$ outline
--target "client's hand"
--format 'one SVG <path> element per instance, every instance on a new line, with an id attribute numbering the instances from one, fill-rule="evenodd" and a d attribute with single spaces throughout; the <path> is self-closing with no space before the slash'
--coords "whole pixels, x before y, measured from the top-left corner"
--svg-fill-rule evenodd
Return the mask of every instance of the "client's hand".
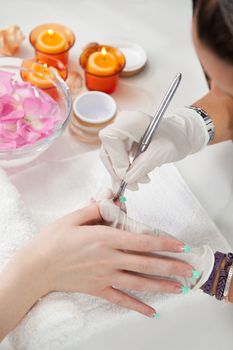
<path id="1" fill-rule="evenodd" d="M 101 297 L 111 302 L 136 311 L 151 317 L 156 313 L 154 309 L 120 290 L 125 288 L 133 290 L 173 293 L 181 293 L 183 287 L 179 282 L 139 276 L 135 273 L 156 274 L 167 276 L 173 275 L 187 277 L 192 276 L 192 266 L 184 262 L 161 258 L 141 255 L 143 253 L 166 251 L 175 252 L 182 252 L 184 245 L 181 241 L 168 237 L 154 237 L 146 235 L 140 235 L 98 224 L 103 221 L 96 203 L 88 207 L 77 211 L 62 218 L 49 226 L 35 238 L 32 242 L 19 252 L 21 259 L 25 259 L 31 263 L 39 264 L 42 277 L 37 279 L 43 282 L 44 294 L 53 291 L 80 292 Z"/>
<path id="2" fill-rule="evenodd" d="M 214 260 L 214 255 L 212 249 L 206 245 L 201 245 L 198 247 L 193 247 L 185 246 L 190 249 L 189 254 L 182 252 L 184 253 L 168 252 L 160 252 L 161 257 L 183 260 L 194 267 L 192 278 L 188 277 L 185 278 L 181 276 L 173 276 L 176 280 L 181 282 L 185 287 L 186 292 L 188 287 L 194 289 L 200 288 L 208 279 L 212 271 Z M 128 217 L 126 213 L 126 206 L 123 211 L 119 205 L 115 205 L 111 199 L 106 199 L 99 202 L 100 213 L 106 224 L 110 226 L 118 229 L 140 234 L 145 234 L 160 237 L 169 237 L 174 239 L 174 237 L 165 232 L 158 229 L 149 227 Z M 109 191 L 108 198 L 113 198 Z M 174 263 L 178 260 L 173 260 Z M 156 251 L 154 253 L 156 256 Z"/>

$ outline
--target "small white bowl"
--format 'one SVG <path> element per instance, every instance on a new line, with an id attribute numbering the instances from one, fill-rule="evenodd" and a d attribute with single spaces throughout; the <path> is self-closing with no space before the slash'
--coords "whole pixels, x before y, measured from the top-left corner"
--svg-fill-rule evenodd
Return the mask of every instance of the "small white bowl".
<path id="1" fill-rule="evenodd" d="M 71 118 L 70 127 L 71 134 L 76 137 L 79 141 L 90 144 L 100 144 L 100 140 L 98 135 L 99 131 L 108 125 L 113 122 L 117 112 L 117 105 L 115 101 L 112 97 L 105 93 L 97 91 L 89 91 L 91 92 L 86 92 L 79 96 L 74 100 L 73 107 L 73 114 Z"/>
<path id="2" fill-rule="evenodd" d="M 92 126 L 96 125 L 98 128 L 98 124 L 104 124 L 106 123 L 115 117 L 117 110 L 117 105 L 115 101 L 112 97 L 105 93 L 97 91 L 89 91 L 91 92 L 86 92 L 76 98 L 73 103 L 73 110 L 76 117 L 81 121 L 88 125 Z"/>

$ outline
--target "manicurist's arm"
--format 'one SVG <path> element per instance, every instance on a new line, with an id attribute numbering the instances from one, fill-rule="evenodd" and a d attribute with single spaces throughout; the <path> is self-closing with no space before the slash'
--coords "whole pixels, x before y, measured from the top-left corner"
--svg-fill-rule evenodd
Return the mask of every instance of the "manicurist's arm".
<path id="1" fill-rule="evenodd" d="M 214 138 L 211 143 L 212 144 L 217 143 L 228 140 L 233 140 L 233 98 L 226 95 L 217 95 L 210 91 L 207 95 L 202 98 L 194 103 L 193 104 L 194 106 L 202 108 L 206 112 L 207 112 L 210 117 L 213 121 L 215 126 L 215 134 Z"/>

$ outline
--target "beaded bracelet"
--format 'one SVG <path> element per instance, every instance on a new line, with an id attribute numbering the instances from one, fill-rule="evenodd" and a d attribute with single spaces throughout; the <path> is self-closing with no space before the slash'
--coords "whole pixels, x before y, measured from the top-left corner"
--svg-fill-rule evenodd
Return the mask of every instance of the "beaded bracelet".
<path id="1" fill-rule="evenodd" d="M 207 281 L 201 288 L 204 292 L 212 296 L 216 295 L 215 296 L 217 300 L 222 300 L 225 296 L 225 300 L 228 300 L 228 295 L 232 278 L 233 276 L 233 253 L 231 253 L 225 254 L 220 252 L 216 252 L 214 255 L 215 258 L 214 265 L 213 269 L 209 278 Z M 217 285 L 215 290 L 214 286 L 216 283 L 216 278 L 217 280 Z M 224 266 L 222 267 L 223 262 L 225 258 Z"/>
<path id="2" fill-rule="evenodd" d="M 224 266 L 222 270 L 221 270 L 219 274 L 217 286 L 215 296 L 217 300 L 222 300 L 224 295 L 224 292 L 226 284 L 228 277 L 229 271 L 229 267 L 232 265 L 233 261 L 233 255 L 232 253 L 228 253 L 226 257 L 226 261 Z"/>
<path id="3" fill-rule="evenodd" d="M 217 289 L 216 287 L 215 297 L 217 300 L 221 300 L 223 299 L 223 295 L 227 279 L 228 275 L 228 271 L 223 269 L 223 270 L 220 271 L 218 278 Z"/>
<path id="4" fill-rule="evenodd" d="M 221 265 L 223 260 L 226 256 L 226 254 L 216 251 L 214 255 L 215 258 L 214 265 L 213 269 L 209 278 L 201 288 L 203 291 L 203 292 L 212 296 L 214 295 L 214 292 L 212 291 L 215 279 L 217 272 Z"/>

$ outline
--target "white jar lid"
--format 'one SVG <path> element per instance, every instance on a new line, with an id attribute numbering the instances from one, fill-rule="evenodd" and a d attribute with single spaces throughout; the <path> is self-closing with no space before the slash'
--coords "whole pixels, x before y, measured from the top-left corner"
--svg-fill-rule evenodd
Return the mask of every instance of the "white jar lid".
<path id="1" fill-rule="evenodd" d="M 138 73 L 142 70 L 145 65 L 147 61 L 147 56 L 145 50 L 140 46 L 134 43 L 122 40 L 116 40 L 118 39 L 114 40 L 110 40 L 111 44 L 112 45 L 118 48 L 124 55 L 126 59 L 126 64 L 122 72 L 121 71 L 121 76 L 129 76 L 134 75 Z"/>

